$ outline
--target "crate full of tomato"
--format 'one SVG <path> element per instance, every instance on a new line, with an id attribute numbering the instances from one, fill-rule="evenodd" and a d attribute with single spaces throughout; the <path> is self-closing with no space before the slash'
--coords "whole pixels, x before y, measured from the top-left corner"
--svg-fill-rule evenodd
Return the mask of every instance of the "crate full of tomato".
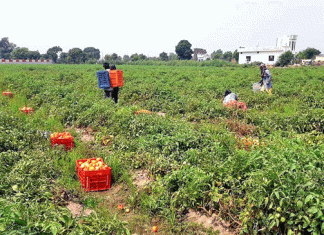
<path id="1" fill-rule="evenodd" d="M 111 168 L 105 164 L 102 158 L 91 158 L 89 159 L 81 159 L 76 161 L 76 168 L 77 174 L 81 183 L 82 187 L 85 191 L 97 191 L 106 190 L 110 188 L 111 180 Z"/>
<path id="2" fill-rule="evenodd" d="M 2 94 L 4 96 L 10 96 L 8 97 L 13 98 L 13 95 L 11 91 L 7 90 L 8 91 L 3 91 Z"/>
<path id="3" fill-rule="evenodd" d="M 20 112 L 22 112 L 28 114 L 34 112 L 34 109 L 30 107 L 26 106 L 19 108 Z"/>
<path id="4" fill-rule="evenodd" d="M 61 145 L 65 145 L 65 149 L 67 150 L 71 150 L 69 149 L 74 148 L 74 138 L 69 132 L 65 132 L 59 133 L 60 132 L 56 132 L 51 135 L 51 142 L 52 146 Z"/>

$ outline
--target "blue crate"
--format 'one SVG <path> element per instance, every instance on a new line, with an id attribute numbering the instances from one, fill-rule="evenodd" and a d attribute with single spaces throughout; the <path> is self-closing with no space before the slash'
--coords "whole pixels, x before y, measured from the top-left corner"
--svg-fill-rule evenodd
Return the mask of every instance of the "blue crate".
<path id="1" fill-rule="evenodd" d="M 107 89 L 111 87 L 110 83 L 109 72 L 107 71 L 100 71 L 96 73 L 98 78 L 98 85 L 99 89 Z"/>

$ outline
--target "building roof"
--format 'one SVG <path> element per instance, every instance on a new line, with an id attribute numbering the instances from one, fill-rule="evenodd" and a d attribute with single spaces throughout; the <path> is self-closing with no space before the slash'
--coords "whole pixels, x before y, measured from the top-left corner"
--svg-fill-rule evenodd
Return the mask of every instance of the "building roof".
<path id="1" fill-rule="evenodd" d="M 259 47 L 253 47 L 251 48 L 240 48 L 239 47 L 238 52 L 280 52 L 284 51 L 284 49 L 280 47 L 269 47 L 265 48 Z"/>

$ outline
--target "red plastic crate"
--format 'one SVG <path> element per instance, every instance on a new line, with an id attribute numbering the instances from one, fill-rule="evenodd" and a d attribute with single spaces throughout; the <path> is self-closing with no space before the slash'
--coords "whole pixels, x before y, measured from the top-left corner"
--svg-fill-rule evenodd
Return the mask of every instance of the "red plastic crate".
<path id="1" fill-rule="evenodd" d="M 71 150 L 69 149 L 74 148 L 74 137 L 68 132 L 65 132 L 61 133 L 53 133 L 51 136 L 51 142 L 52 146 L 61 145 L 65 145 L 65 149 L 67 150 Z"/>
<path id="2" fill-rule="evenodd" d="M 34 109 L 30 107 L 24 106 L 26 107 L 19 108 L 20 112 L 23 112 L 27 114 L 34 112 Z"/>
<path id="3" fill-rule="evenodd" d="M 106 190 L 110 188 L 111 180 L 111 168 L 109 167 L 105 170 L 90 171 L 86 171 L 80 168 L 80 166 L 79 162 L 85 162 L 89 159 L 81 159 L 76 161 L 76 170 L 83 189 L 86 191 L 97 191 Z M 97 158 L 92 158 L 89 160 L 94 160 Z"/>
<path id="4" fill-rule="evenodd" d="M 110 83 L 111 87 L 122 87 L 123 85 L 123 71 L 121 70 L 111 70 L 109 71 Z"/>
<path id="5" fill-rule="evenodd" d="M 13 98 L 13 96 L 12 92 L 8 91 L 6 91 L 2 92 L 2 95 L 5 96 L 10 96 L 8 97 Z"/>

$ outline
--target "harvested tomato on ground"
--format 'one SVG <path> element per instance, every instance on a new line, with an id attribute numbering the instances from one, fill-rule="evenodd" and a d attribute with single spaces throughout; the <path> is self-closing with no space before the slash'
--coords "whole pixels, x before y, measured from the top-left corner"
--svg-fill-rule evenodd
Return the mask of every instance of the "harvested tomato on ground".
<path id="1" fill-rule="evenodd" d="M 153 232 L 157 232 L 158 231 L 157 226 L 153 226 L 152 229 Z"/>

